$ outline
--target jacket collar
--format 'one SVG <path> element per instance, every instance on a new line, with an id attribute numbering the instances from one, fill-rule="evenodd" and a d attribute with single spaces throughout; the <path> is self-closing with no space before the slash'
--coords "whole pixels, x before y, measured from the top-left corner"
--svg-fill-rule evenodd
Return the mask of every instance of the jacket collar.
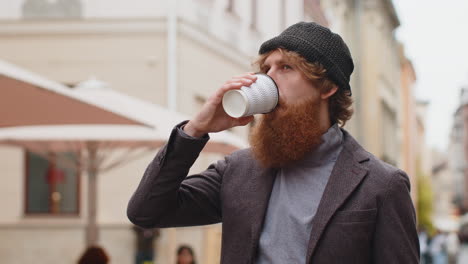
<path id="1" fill-rule="evenodd" d="M 326 186 L 316 214 L 313 220 L 313 225 L 309 242 L 306 263 L 309 263 L 316 247 L 328 223 L 333 215 L 347 199 L 366 176 L 368 172 L 368 168 L 364 163 L 370 159 L 370 154 L 363 149 L 354 139 L 351 135 L 342 129 L 344 136 L 344 144 L 343 149 L 338 158 L 332 171 L 329 181 Z"/>
<path id="2" fill-rule="evenodd" d="M 331 174 L 313 221 L 313 227 L 309 241 L 307 256 L 307 263 L 308 263 L 326 226 L 333 215 L 365 177 L 369 169 L 363 163 L 369 160 L 370 154 L 363 149 L 354 139 L 349 133 L 342 129 L 343 135 L 343 149 L 339 155 Z M 274 182 L 278 169 L 264 169 L 252 179 L 253 190 L 256 190 L 254 206 L 251 209 L 251 232 L 252 236 L 251 245 L 252 250 L 250 257 L 252 263 L 254 262 L 262 228 Z"/>

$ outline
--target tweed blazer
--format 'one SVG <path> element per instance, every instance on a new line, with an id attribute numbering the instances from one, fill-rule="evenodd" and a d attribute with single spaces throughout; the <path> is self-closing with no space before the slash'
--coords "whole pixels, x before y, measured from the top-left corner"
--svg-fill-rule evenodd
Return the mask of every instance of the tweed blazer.
<path id="1" fill-rule="evenodd" d="M 175 128 L 166 146 L 162 148 L 148 166 L 138 187 L 129 202 L 127 210 L 128 218 L 135 224 L 144 228 L 165 227 L 176 227 L 212 224 L 222 222 L 222 236 L 221 263 L 230 264 L 255 263 L 262 226 L 277 170 L 262 168 L 253 157 L 249 149 L 240 150 L 211 165 L 208 169 L 198 174 L 186 176 L 208 139 L 192 139 L 181 136 Z M 381 161 L 363 149 L 346 131 L 342 129 L 344 136 L 343 149 L 336 162 L 313 221 L 313 226 L 308 243 L 308 251 L 304 259 L 304 263 L 419 263 L 419 246 L 414 208 L 410 196 L 410 185 L 407 175 L 402 171 Z"/>

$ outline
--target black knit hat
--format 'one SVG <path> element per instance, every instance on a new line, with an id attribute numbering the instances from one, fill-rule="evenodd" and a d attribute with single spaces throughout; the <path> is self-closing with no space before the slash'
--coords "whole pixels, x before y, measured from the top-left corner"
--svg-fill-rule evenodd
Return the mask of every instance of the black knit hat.
<path id="1" fill-rule="evenodd" d="M 271 39 L 263 43 L 260 48 L 259 54 L 263 54 L 278 48 L 284 48 L 287 50 L 296 52 L 306 59 L 310 63 L 318 62 L 323 65 L 327 72 L 327 76 L 341 88 L 352 92 L 349 84 L 351 72 L 353 72 L 354 66 L 350 52 L 347 46 L 339 35 L 332 32 L 327 28 L 312 22 L 300 22 L 289 27 L 278 36 Z"/>

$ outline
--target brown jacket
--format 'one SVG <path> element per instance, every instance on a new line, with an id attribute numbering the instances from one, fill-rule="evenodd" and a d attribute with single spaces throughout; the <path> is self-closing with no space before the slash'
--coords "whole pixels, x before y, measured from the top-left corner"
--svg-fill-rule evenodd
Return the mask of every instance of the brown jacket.
<path id="1" fill-rule="evenodd" d="M 204 225 L 222 222 L 222 242 L 221 263 L 228 264 L 255 263 L 259 240 L 265 214 L 276 173 L 274 169 L 263 169 L 252 157 L 249 149 L 238 151 L 213 164 L 204 172 L 186 177 L 190 168 L 209 139 L 197 140 L 182 137 L 174 130 L 167 145 L 161 149 L 155 158 L 149 165 L 136 191 L 130 200 L 127 211 L 128 217 L 134 224 L 144 227 L 172 227 Z M 419 247 L 414 210 L 410 196 L 409 180 L 405 173 L 379 160 L 362 148 L 344 129 L 344 145 L 333 170 L 314 219 L 305 263 L 419 263 Z"/>

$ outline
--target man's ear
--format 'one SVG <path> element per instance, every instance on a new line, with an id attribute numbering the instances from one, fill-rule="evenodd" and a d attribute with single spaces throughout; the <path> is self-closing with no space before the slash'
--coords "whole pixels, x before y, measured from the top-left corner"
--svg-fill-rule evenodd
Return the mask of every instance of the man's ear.
<path id="1" fill-rule="evenodd" d="M 337 92 L 338 88 L 338 86 L 337 85 L 333 85 L 333 87 L 327 92 L 321 94 L 321 99 L 325 100 L 326 99 L 330 98 L 331 96 Z"/>

